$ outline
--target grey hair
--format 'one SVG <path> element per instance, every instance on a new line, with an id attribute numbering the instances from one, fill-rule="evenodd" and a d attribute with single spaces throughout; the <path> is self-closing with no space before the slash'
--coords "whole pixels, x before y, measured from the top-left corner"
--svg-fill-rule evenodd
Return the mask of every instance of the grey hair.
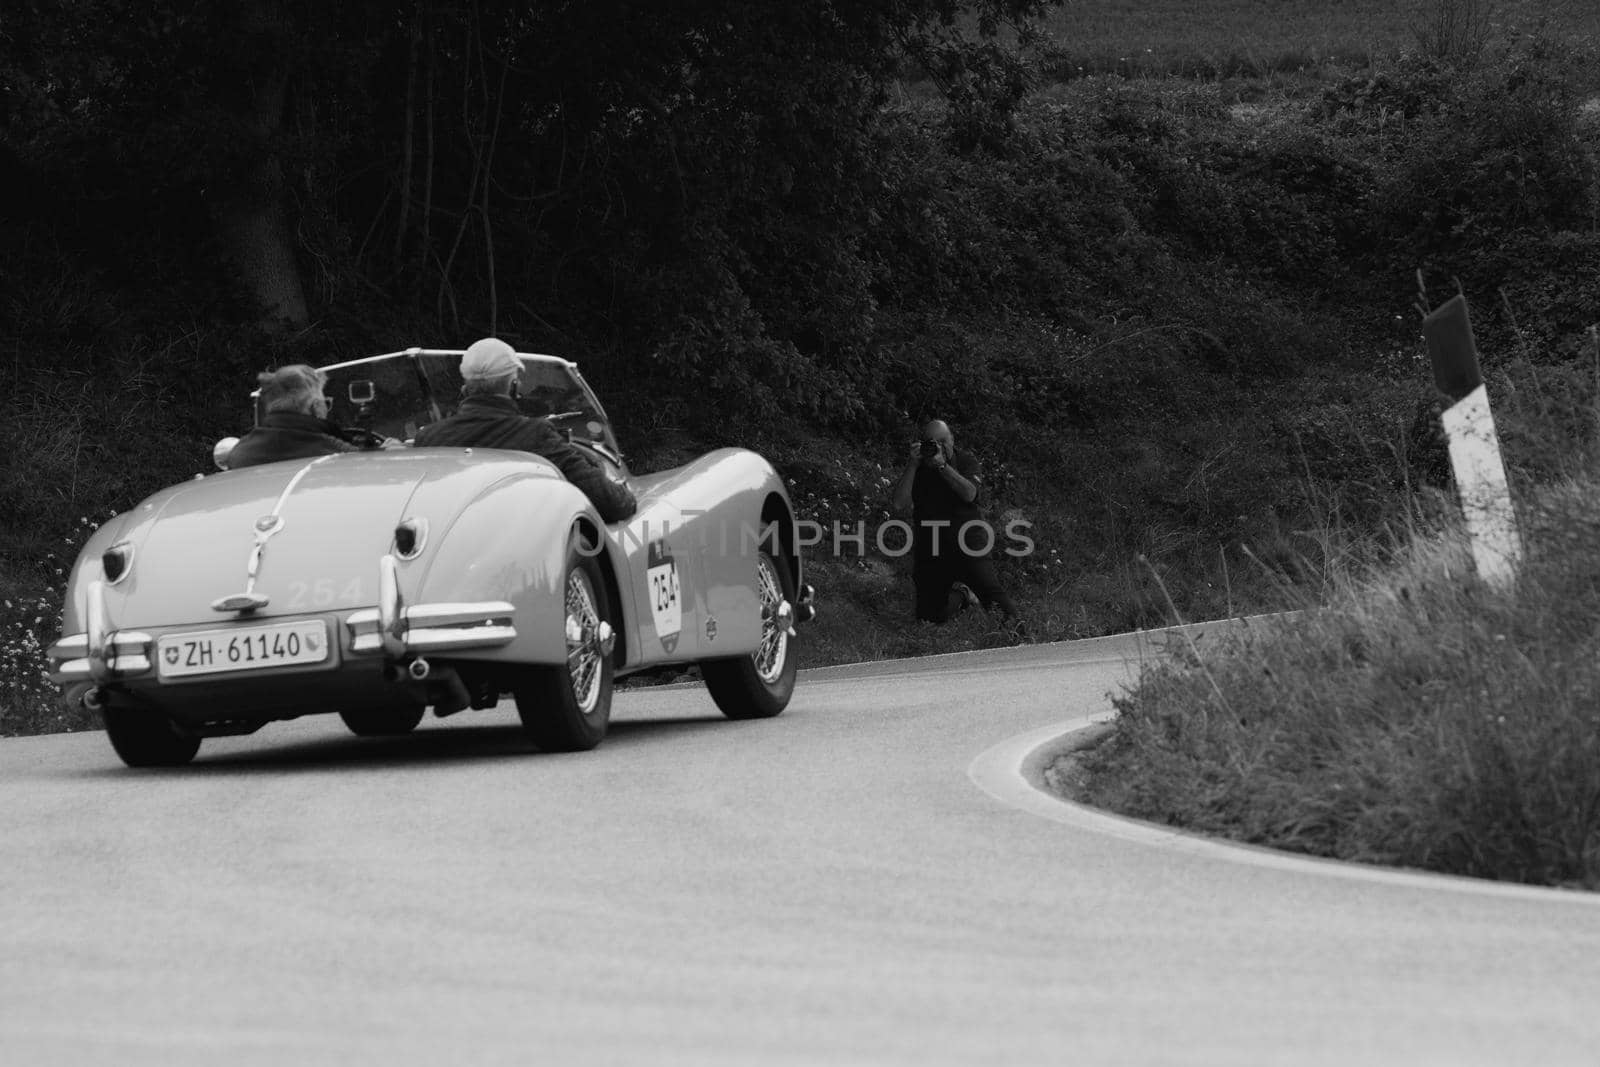
<path id="1" fill-rule="evenodd" d="M 315 401 L 322 396 L 328 378 L 324 372 L 305 364 L 293 364 L 284 366 L 257 376 L 265 412 L 294 412 L 312 414 Z"/>

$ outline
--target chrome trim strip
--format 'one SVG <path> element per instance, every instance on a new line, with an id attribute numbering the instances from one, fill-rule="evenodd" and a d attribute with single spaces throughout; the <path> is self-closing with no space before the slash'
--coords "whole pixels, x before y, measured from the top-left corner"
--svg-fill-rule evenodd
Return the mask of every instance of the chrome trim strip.
<path id="1" fill-rule="evenodd" d="M 397 565 L 394 555 L 386 554 L 380 558 L 379 597 L 377 609 L 379 636 L 384 651 L 392 657 L 404 654 L 405 609 L 398 586 Z"/>
<path id="2" fill-rule="evenodd" d="M 75 634 L 64 638 L 51 645 L 47 654 L 50 659 L 59 661 L 53 667 L 50 673 L 63 679 L 94 678 L 98 681 L 150 672 L 153 666 L 150 654 L 153 638 L 150 634 L 132 630 L 109 633 L 102 642 L 99 668 L 94 657 L 89 655 L 89 634 Z"/>
<path id="3" fill-rule="evenodd" d="M 284 527 L 284 522 L 281 513 L 290 495 L 313 468 L 332 459 L 333 455 L 325 455 L 312 460 L 297 471 L 283 489 L 268 515 L 257 520 L 253 533 L 254 541 L 247 563 L 244 595 L 249 596 L 253 594 L 263 556 L 269 540 Z M 234 609 L 213 605 L 213 609 L 220 612 L 234 610 L 255 610 L 255 608 Z"/>
<path id="4" fill-rule="evenodd" d="M 380 609 L 363 609 L 350 613 L 344 620 L 351 652 L 357 654 L 384 653 L 392 657 L 418 651 L 500 646 L 515 640 L 514 609 L 510 602 L 442 603 L 399 607 L 390 630 Z M 391 646 L 391 639 L 399 642 L 398 650 Z"/>
<path id="5" fill-rule="evenodd" d="M 464 624 L 472 625 L 495 621 L 503 617 L 508 623 L 515 609 L 509 602 L 497 601 L 476 603 L 442 603 L 418 605 L 407 609 L 406 616 L 409 623 L 436 626 L 444 626 Z"/>
<path id="6" fill-rule="evenodd" d="M 117 678 L 149 673 L 153 667 L 151 660 L 143 653 L 118 654 L 111 662 L 111 668 Z M 89 659 L 82 658 L 61 661 L 50 674 L 65 680 L 73 680 L 93 677 L 93 667 Z"/>
<path id="7" fill-rule="evenodd" d="M 105 603 L 105 583 L 95 579 L 88 584 L 86 592 L 86 653 L 91 675 L 98 682 L 110 681 L 112 675 L 107 656 L 107 641 L 109 625 Z"/>
<path id="8" fill-rule="evenodd" d="M 86 633 L 80 633 L 63 637 L 52 645 L 48 651 L 48 655 L 52 658 L 81 658 L 86 652 L 88 645 Z"/>
<path id="9" fill-rule="evenodd" d="M 274 517 L 281 517 L 281 511 L 289 496 L 298 485 L 313 468 L 332 459 L 333 455 L 326 455 L 315 459 L 299 470 L 285 487 L 269 514 Z M 273 533 L 278 532 L 274 528 Z"/>
<path id="10" fill-rule="evenodd" d="M 427 628 L 410 630 L 407 636 L 408 651 L 435 651 L 451 649 L 501 646 L 515 640 L 516 630 L 509 624 L 489 624 L 465 629 Z"/>
<path id="11" fill-rule="evenodd" d="M 67 680 L 86 678 L 90 675 L 90 666 L 88 660 L 80 658 L 62 661 L 51 672 L 52 676 Z"/>

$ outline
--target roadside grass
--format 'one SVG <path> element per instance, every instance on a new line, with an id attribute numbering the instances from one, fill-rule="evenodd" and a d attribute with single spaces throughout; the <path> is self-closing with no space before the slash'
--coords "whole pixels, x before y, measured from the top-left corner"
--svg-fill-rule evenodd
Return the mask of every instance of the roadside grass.
<path id="1" fill-rule="evenodd" d="M 1310 855 L 1532 884 L 1600 889 L 1600 560 L 1600 479 L 1590 473 L 1522 494 L 1521 517 L 1529 555 L 1513 590 L 1498 591 L 1475 580 L 1463 536 L 1455 528 L 1413 528 L 1378 559 L 1337 567 L 1329 575 L 1330 599 L 1323 605 L 1284 586 L 1299 617 L 1238 630 L 1150 669 L 1114 703 L 1120 714 L 1110 738 L 1086 756 L 1083 799 L 1121 814 Z"/>

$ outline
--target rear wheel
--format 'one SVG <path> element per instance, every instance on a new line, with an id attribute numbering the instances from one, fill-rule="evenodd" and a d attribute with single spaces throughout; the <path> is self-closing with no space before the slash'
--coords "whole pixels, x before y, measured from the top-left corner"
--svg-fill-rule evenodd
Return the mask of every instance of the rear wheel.
<path id="1" fill-rule="evenodd" d="M 192 761 L 200 746 L 200 738 L 180 732 L 171 719 L 160 713 L 143 709 L 107 707 L 102 713 L 108 737 L 116 753 L 129 767 L 180 766 Z"/>
<path id="2" fill-rule="evenodd" d="M 792 696 L 797 668 L 796 650 L 789 635 L 794 613 L 794 589 L 788 573 L 771 554 L 762 550 L 757 561 L 757 590 L 761 606 L 762 630 L 759 648 L 751 655 L 732 659 L 705 661 L 701 665 L 706 686 L 718 708 L 730 719 L 771 718 L 783 711 Z"/>
<path id="3" fill-rule="evenodd" d="M 407 734 L 415 729 L 423 718 L 426 708 L 422 705 L 399 704 L 392 707 L 363 709 L 354 711 L 340 711 L 339 716 L 354 735 L 365 737 L 390 736 Z"/>
<path id="4" fill-rule="evenodd" d="M 548 751 L 583 751 L 596 747 L 604 737 L 608 727 L 613 686 L 612 637 L 602 576 L 597 561 L 574 545 L 569 548 L 563 583 L 564 627 L 566 642 L 565 665 L 529 667 L 520 670 L 513 692 L 519 716 L 536 745 Z"/>

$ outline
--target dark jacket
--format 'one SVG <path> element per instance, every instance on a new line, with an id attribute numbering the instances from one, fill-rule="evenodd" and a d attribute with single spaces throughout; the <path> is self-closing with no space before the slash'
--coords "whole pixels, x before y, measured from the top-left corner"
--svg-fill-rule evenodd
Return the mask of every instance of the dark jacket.
<path id="1" fill-rule="evenodd" d="M 356 447 L 338 436 L 338 430 L 333 424 L 309 414 L 297 412 L 279 411 L 265 414 L 261 423 L 243 436 L 229 455 L 227 462 L 230 470 L 288 459 L 308 458 L 335 453 L 357 451 Z"/>
<path id="2" fill-rule="evenodd" d="M 415 437 L 415 447 L 453 446 L 516 449 L 538 454 L 555 464 L 568 481 L 585 493 L 605 522 L 619 521 L 632 516 L 638 507 L 632 493 L 622 482 L 613 480 L 581 451 L 568 443 L 547 420 L 523 415 L 509 396 L 478 396 L 465 397 L 455 415 L 424 427 Z"/>
<path id="3" fill-rule="evenodd" d="M 965 549 L 966 543 L 981 544 L 983 539 L 972 533 L 970 542 L 960 541 L 960 530 L 967 522 L 982 521 L 981 503 L 983 498 L 981 467 L 970 453 L 956 449 L 948 463 L 979 490 L 972 501 L 963 501 L 941 473 L 929 467 L 920 467 L 915 474 L 912 491 L 914 530 L 914 558 L 919 560 L 957 554 L 980 555 Z"/>

